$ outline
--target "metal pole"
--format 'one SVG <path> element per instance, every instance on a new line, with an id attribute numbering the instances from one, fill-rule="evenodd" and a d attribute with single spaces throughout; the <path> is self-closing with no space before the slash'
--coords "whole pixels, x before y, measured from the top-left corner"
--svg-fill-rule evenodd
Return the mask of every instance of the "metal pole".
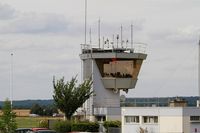
<path id="1" fill-rule="evenodd" d="M 92 35 L 91 27 L 90 29 L 90 33 L 89 31 L 90 37 L 90 46 L 92 43 L 92 38 L 91 33 Z"/>
<path id="2" fill-rule="evenodd" d="M 133 25 L 131 23 L 131 49 L 133 49 Z"/>
<path id="3" fill-rule="evenodd" d="M 121 46 L 123 49 L 123 34 L 122 31 L 123 33 L 123 28 L 121 24 Z"/>
<path id="4" fill-rule="evenodd" d="M 198 86 L 199 96 L 199 100 L 198 104 L 200 104 L 200 38 L 199 36 L 199 41 L 198 48 L 199 46 L 198 51 Z M 197 106 L 200 107 L 200 105 Z"/>
<path id="5" fill-rule="evenodd" d="M 85 44 L 86 46 L 87 36 L 87 0 L 85 0 Z"/>
<path id="6" fill-rule="evenodd" d="M 11 53 L 11 64 L 10 69 L 11 67 L 10 78 L 10 97 L 11 105 L 11 109 L 12 111 L 13 99 L 13 53 Z"/>
<path id="7" fill-rule="evenodd" d="M 100 49 L 100 20 L 99 18 L 98 25 L 98 35 L 99 47 Z"/>

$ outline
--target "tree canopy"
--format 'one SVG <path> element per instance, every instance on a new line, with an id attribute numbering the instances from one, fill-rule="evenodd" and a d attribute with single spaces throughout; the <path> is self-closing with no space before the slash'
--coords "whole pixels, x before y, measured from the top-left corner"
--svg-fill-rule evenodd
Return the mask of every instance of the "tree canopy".
<path id="1" fill-rule="evenodd" d="M 16 128 L 17 128 L 16 119 L 15 121 L 16 115 L 13 111 L 12 113 L 11 102 L 7 99 L 4 103 L 3 109 L 2 111 L 3 113 L 0 120 L 0 133 L 14 133 Z"/>
<path id="2" fill-rule="evenodd" d="M 58 108 L 57 110 L 56 106 L 52 105 L 46 106 L 41 106 L 38 104 L 33 104 L 30 110 L 31 115 L 32 114 L 36 114 L 42 116 L 51 116 L 55 113 L 58 113 Z"/>
<path id="3" fill-rule="evenodd" d="M 64 77 L 58 80 L 56 82 L 54 77 L 53 81 L 54 93 L 53 97 L 58 108 L 64 113 L 65 113 L 65 116 L 67 119 L 71 119 L 71 117 L 79 107 L 81 107 L 86 100 L 90 98 L 90 97 L 93 93 L 91 90 L 92 83 L 91 79 L 86 80 L 82 83 L 78 85 L 75 84 L 77 84 L 77 80 L 76 77 L 72 77 L 72 78 L 69 82 L 68 80 L 65 84 Z"/>

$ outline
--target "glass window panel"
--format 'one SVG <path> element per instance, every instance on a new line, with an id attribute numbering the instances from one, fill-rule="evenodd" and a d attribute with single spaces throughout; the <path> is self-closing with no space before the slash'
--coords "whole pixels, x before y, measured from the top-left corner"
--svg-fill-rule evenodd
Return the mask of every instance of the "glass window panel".
<path id="1" fill-rule="evenodd" d="M 125 116 L 125 123 L 139 123 L 139 116 Z"/>
<path id="2" fill-rule="evenodd" d="M 103 64 L 103 74 L 104 72 L 103 76 L 106 77 L 110 77 L 125 78 L 131 78 L 133 73 L 134 65 L 133 60 L 127 60 L 129 61 L 123 60 L 119 61 L 110 61 L 108 64 L 107 62 Z"/>
<path id="3" fill-rule="evenodd" d="M 143 116 L 143 122 L 146 123 L 158 123 L 158 116 Z"/>

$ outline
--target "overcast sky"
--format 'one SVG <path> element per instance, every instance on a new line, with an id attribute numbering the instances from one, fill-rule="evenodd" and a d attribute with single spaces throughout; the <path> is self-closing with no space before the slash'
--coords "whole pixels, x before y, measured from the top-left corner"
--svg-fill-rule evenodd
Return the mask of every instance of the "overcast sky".
<path id="1" fill-rule="evenodd" d="M 81 75 L 81 65 L 79 56 L 80 52 L 80 44 L 84 42 L 84 0 L 0 0 L 0 100 L 5 100 L 10 94 L 11 53 L 13 53 L 13 100 L 32 99 L 51 99 L 53 93 L 52 80 L 54 75 L 58 78 L 64 76 L 66 80 L 78 74 L 79 80 Z M 129 32 L 129 28 L 132 22 L 134 26 L 134 42 L 142 42 L 148 44 L 147 49 L 148 58 L 144 61 L 138 79 L 139 79 L 135 89 L 128 92 L 128 97 L 146 97 L 169 96 L 194 96 L 198 95 L 197 79 L 198 67 L 198 41 L 200 33 L 200 1 L 198 0 L 88 0 L 88 25 L 92 30 L 92 42 L 97 43 L 97 29 L 98 19 L 101 18 L 101 30 L 103 35 L 110 37 L 114 34 L 119 34 L 121 24 L 124 28 L 124 37 L 130 37 Z"/>

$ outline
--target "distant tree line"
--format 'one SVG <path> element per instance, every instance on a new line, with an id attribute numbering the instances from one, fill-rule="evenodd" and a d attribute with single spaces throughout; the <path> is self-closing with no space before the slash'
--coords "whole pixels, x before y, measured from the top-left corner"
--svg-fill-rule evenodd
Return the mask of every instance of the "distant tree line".
<path id="1" fill-rule="evenodd" d="M 13 109 L 29 109 L 35 104 L 39 104 L 41 106 L 52 106 L 54 104 L 54 100 L 52 99 L 48 99 L 50 100 L 25 100 L 13 101 Z M 0 101 L 0 110 L 2 108 L 4 101 Z"/>
<path id="2" fill-rule="evenodd" d="M 33 104 L 33 105 L 30 110 L 30 114 L 36 114 L 42 116 L 51 116 L 55 113 L 58 113 L 58 111 L 57 107 L 53 105 L 47 106 L 41 106 L 38 104 Z"/>

